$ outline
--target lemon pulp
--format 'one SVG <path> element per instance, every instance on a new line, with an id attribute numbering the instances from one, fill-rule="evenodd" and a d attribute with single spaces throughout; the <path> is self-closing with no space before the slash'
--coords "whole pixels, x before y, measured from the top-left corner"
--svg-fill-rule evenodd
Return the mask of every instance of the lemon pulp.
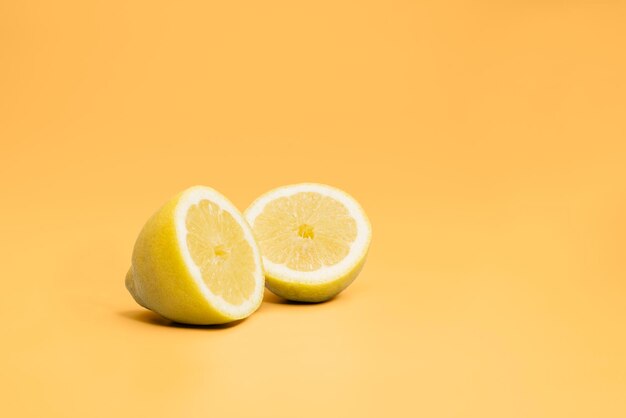
<path id="1" fill-rule="evenodd" d="M 221 297 L 230 304 L 237 305 L 248 299 L 254 291 L 255 285 L 254 273 L 256 266 L 252 249 L 245 237 L 242 228 L 232 215 L 209 200 L 202 200 L 189 207 L 185 221 L 187 232 L 186 239 L 190 254 L 194 262 L 199 268 L 203 280 L 212 293 Z"/>
<path id="2" fill-rule="evenodd" d="M 313 271 L 337 264 L 347 256 L 357 236 L 357 224 L 345 206 L 340 202 L 330 197 L 314 192 L 301 192 L 292 195 L 278 198 L 269 202 L 255 220 L 253 230 L 259 246 L 264 256 L 273 263 L 282 264 L 296 271 Z"/>

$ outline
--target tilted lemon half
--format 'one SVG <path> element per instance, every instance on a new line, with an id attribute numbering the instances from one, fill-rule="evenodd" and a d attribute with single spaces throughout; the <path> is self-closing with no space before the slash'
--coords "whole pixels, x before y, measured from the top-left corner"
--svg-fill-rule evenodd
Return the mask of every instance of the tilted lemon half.
<path id="1" fill-rule="evenodd" d="M 341 190 L 322 184 L 304 183 L 277 188 L 261 196 L 243 213 L 251 227 L 261 251 L 268 289 L 284 298 L 297 301 L 318 302 L 328 300 L 346 288 L 356 277 L 364 265 L 371 238 L 371 228 L 369 220 L 356 200 Z"/>
<path id="2" fill-rule="evenodd" d="M 137 238 L 132 255 L 132 265 L 126 277 L 126 286 L 137 303 L 173 321 L 191 324 L 214 324 L 225 323 L 247 317 L 259 307 L 262 299 L 264 284 L 261 256 L 250 228 L 234 205 L 218 192 L 208 187 L 196 186 L 186 190 L 169 201 L 149 219 Z"/>

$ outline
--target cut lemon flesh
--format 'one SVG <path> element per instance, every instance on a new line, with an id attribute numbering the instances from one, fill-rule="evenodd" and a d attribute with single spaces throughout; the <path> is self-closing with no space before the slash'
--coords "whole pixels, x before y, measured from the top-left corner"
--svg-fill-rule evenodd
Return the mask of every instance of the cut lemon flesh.
<path id="1" fill-rule="evenodd" d="M 293 270 L 300 271 L 314 271 L 326 266 L 334 265 L 346 257 L 357 235 L 356 223 L 344 205 L 330 197 L 313 192 L 300 192 L 292 195 L 278 198 L 269 202 L 255 220 L 253 231 L 259 244 L 263 249 L 263 255 L 273 263 L 282 264 Z"/>
<path id="2" fill-rule="evenodd" d="M 209 187 L 197 186 L 185 191 L 174 198 L 153 215 L 143 228 L 134 247 L 131 268 L 126 279 L 126 286 L 137 302 L 167 318 L 178 322 L 196 324 L 212 324 L 223 323 L 247 317 L 257 309 L 261 302 L 264 282 L 260 253 L 250 228 L 236 208 L 222 195 Z"/>
<path id="3" fill-rule="evenodd" d="M 214 295 L 219 295 L 227 302 L 234 305 L 239 305 L 252 295 L 255 285 L 254 272 L 256 268 L 252 247 L 245 238 L 243 229 L 230 213 L 221 209 L 217 204 L 208 200 L 201 200 L 197 204 L 190 206 L 186 218 L 187 235 L 186 239 L 189 252 L 195 264 L 199 267 L 203 281 Z"/>
<path id="4" fill-rule="evenodd" d="M 292 300 L 309 301 L 321 301 L 331 298 L 348 286 L 356 277 L 364 263 L 371 237 L 370 223 L 360 205 L 351 197 L 338 189 L 321 184 L 305 183 L 275 189 L 258 198 L 245 212 L 245 216 L 253 231 L 262 254 L 268 288 L 278 295 Z"/>

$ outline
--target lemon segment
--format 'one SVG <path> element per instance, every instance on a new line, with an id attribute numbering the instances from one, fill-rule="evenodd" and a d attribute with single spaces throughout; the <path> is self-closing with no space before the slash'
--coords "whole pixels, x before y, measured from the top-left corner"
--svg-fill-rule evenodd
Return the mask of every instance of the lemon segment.
<path id="1" fill-rule="evenodd" d="M 244 215 L 251 226 L 262 254 L 267 287 L 278 295 L 291 300 L 317 302 L 331 298 L 347 287 L 357 276 L 364 264 L 371 238 L 371 226 L 363 210 L 355 200 L 343 191 L 329 186 L 311 183 L 304 183 L 275 189 L 258 198 L 246 211 Z"/>

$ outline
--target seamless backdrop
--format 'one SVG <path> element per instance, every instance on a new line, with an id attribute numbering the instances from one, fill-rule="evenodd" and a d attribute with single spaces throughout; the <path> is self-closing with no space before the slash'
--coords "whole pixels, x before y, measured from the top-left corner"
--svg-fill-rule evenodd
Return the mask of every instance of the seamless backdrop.
<path id="1" fill-rule="evenodd" d="M 337 417 L 616 418 L 626 416 L 626 55 L 626 5 L 620 1 L 246 1 L 4 1 L 0 2 L 0 254 L 2 341 L 0 345 L 0 415 L 7 417 Z M 256 196 L 278 185 L 314 180 L 340 187 L 359 200 L 372 220 L 374 236 L 368 262 L 358 280 L 336 299 L 320 305 L 293 305 L 269 294 L 257 314 L 234 326 L 197 328 L 173 325 L 136 305 L 123 287 L 135 237 L 150 214 L 178 191 L 195 184 L 207 184 L 226 194 L 242 211 Z"/>

